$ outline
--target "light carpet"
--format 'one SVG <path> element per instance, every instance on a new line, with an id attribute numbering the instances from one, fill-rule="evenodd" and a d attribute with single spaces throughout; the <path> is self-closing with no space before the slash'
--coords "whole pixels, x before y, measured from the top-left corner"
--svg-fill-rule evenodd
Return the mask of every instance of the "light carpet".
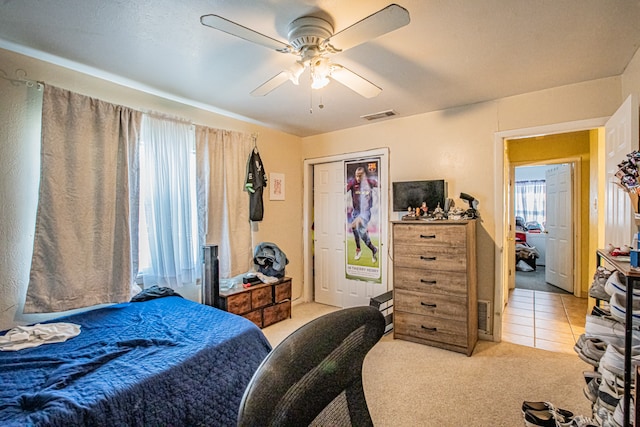
<path id="1" fill-rule="evenodd" d="M 366 357 L 364 368 L 364 387 L 374 426 L 411 426 L 440 427 L 445 426 L 512 427 L 524 425 L 520 408 L 523 400 L 538 401 L 549 401 L 562 408 L 568 409 L 579 415 L 591 416 L 590 403 L 583 394 L 584 381 L 582 372 L 593 368 L 574 355 L 557 353 L 504 342 L 500 343 L 479 341 L 471 357 L 453 352 L 415 343 L 394 339 L 392 333 L 384 336 Z M 314 318 L 337 309 L 314 303 L 293 305 L 292 318 L 264 329 L 265 335 L 274 346 L 296 329 Z"/>

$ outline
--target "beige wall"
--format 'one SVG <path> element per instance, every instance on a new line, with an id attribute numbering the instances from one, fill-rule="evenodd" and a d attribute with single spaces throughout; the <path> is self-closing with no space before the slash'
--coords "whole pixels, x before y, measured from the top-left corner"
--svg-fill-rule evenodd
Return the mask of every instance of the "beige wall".
<path id="1" fill-rule="evenodd" d="M 303 155 L 305 159 L 332 155 L 378 147 L 388 147 L 390 151 L 390 181 L 413 179 L 446 179 L 450 195 L 458 205 L 465 205 L 457 196 L 463 191 L 478 198 L 481 221 L 478 228 L 478 299 L 494 301 L 496 247 L 503 245 L 496 241 L 497 229 L 502 226 L 502 212 L 496 212 L 496 202 L 501 200 L 502 194 L 495 194 L 495 176 L 502 173 L 496 165 L 496 150 L 502 150 L 502 145 L 495 140 L 497 132 L 610 116 L 622 102 L 620 94 L 620 76 L 546 90 L 463 107 L 386 121 L 311 137 L 303 138 Z"/>
<path id="2" fill-rule="evenodd" d="M 107 101 L 145 111 L 154 111 L 177 116 L 211 127 L 259 134 L 258 145 L 267 173 L 277 172 L 285 174 L 286 186 L 286 201 L 269 201 L 268 193 L 264 198 L 265 206 L 265 219 L 254 226 L 253 238 L 254 246 L 263 241 L 274 241 L 287 255 L 290 261 L 286 271 L 293 279 L 293 296 L 299 296 L 302 290 L 302 240 L 300 236 L 302 227 L 302 151 L 300 138 L 281 132 L 207 111 L 126 87 L 38 60 L 0 49 L 0 68 L 10 76 L 18 69 L 26 70 L 29 78 Z M 0 330 L 12 327 L 15 320 L 22 322 L 39 321 L 41 317 L 22 317 L 18 314 L 23 303 L 26 285 L 28 281 L 37 198 L 39 146 L 39 123 L 28 115 L 39 105 L 40 94 L 23 86 L 14 86 L 4 80 L 0 80 L 0 198 L 1 202 L 0 233 Z M 197 299 L 197 292 L 190 292 L 188 296 Z"/>
<path id="3" fill-rule="evenodd" d="M 638 50 L 627 66 L 622 76 L 622 99 L 626 99 L 629 94 L 634 93 L 639 96 L 640 92 L 640 48 Z"/>

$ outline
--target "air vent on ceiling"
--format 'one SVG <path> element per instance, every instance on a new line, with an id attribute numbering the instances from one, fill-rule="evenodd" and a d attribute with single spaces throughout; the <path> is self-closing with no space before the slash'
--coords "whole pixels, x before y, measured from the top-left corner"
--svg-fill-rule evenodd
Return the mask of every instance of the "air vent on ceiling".
<path id="1" fill-rule="evenodd" d="M 380 112 L 361 116 L 364 119 L 370 121 L 388 117 L 395 116 L 396 112 L 393 110 L 388 110 Z"/>

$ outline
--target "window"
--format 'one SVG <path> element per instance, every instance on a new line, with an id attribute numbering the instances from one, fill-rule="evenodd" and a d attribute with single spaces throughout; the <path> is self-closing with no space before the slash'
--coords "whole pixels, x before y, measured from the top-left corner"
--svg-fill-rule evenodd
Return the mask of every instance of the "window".
<path id="1" fill-rule="evenodd" d="M 544 227 L 546 220 L 546 184 L 545 180 L 529 180 L 527 181 L 516 181 L 515 186 L 515 216 L 524 218 L 524 223 L 536 222 Z"/>
<path id="2" fill-rule="evenodd" d="M 196 198 L 196 181 L 195 132 L 190 124 L 143 115 L 141 129 L 140 154 L 140 199 L 138 245 L 139 261 L 138 279 L 147 287 L 153 285 L 173 287 L 196 283 L 199 277 L 197 217 Z"/>

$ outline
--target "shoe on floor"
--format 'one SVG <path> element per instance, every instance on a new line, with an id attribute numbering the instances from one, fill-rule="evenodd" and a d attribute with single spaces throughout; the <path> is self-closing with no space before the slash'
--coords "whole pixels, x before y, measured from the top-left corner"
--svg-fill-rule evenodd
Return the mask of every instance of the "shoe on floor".
<path id="1" fill-rule="evenodd" d="M 526 410 L 524 418 L 525 426 L 530 427 L 598 427 L 601 425 L 595 420 L 581 415 L 570 418 L 565 418 L 558 413 L 554 413 L 549 411 L 542 411 Z"/>
<path id="2" fill-rule="evenodd" d="M 526 410 L 524 414 L 524 422 L 526 427 L 548 427 L 569 426 L 571 421 L 572 420 L 565 420 L 561 415 L 555 414 L 547 410 L 540 411 L 530 410 Z"/>
<path id="3" fill-rule="evenodd" d="M 523 415 L 527 410 L 536 411 L 545 411 L 557 413 L 561 415 L 565 419 L 569 419 L 573 418 L 574 414 L 570 411 L 565 409 L 559 408 L 555 408 L 553 404 L 549 402 L 545 402 L 539 401 L 540 402 L 530 401 L 524 401 L 522 405 L 522 409 Z"/>

